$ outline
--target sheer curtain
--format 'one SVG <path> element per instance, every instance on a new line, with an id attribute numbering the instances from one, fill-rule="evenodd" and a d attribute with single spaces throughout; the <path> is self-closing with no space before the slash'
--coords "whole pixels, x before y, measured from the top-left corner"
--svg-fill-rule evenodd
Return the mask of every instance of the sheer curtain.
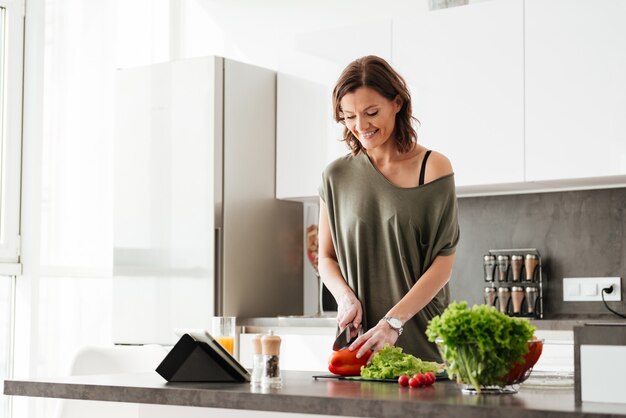
<path id="1" fill-rule="evenodd" d="M 25 275 L 18 279 L 18 289 L 24 297 L 18 300 L 20 338 L 16 338 L 16 376 L 41 377 L 67 375 L 74 354 L 84 345 L 111 345 L 111 303 L 112 221 L 112 167 L 116 70 L 121 67 L 151 64 L 169 59 L 170 0 L 98 1 L 70 0 L 32 0 L 28 13 L 43 19 L 41 47 L 41 107 L 39 120 L 28 119 L 34 112 L 25 114 L 25 123 L 39 123 L 41 135 L 39 141 L 39 162 L 27 168 L 33 181 L 23 186 L 33 198 L 22 221 L 31 231 L 25 244 Z M 13 409 L 13 417 L 35 417 L 54 416 L 58 401 L 15 397 Z"/>

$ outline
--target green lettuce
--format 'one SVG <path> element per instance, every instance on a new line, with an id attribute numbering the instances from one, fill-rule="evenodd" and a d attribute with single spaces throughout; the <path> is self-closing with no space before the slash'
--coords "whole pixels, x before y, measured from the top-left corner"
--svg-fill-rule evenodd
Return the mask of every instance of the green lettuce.
<path id="1" fill-rule="evenodd" d="M 528 351 L 528 341 L 532 339 L 535 328 L 526 320 L 519 318 L 512 318 L 497 311 L 493 306 L 483 305 L 475 305 L 470 309 L 465 301 L 451 304 L 442 314 L 433 318 L 428 325 L 426 333 L 430 341 L 437 341 L 450 378 L 471 385 L 479 391 L 481 387 L 496 385 L 503 386 L 503 379 L 515 361 L 520 360 Z"/>
<path id="2" fill-rule="evenodd" d="M 378 379 L 393 379 L 405 374 L 411 376 L 417 373 L 431 372 L 436 373 L 438 369 L 438 364 L 434 362 L 423 361 L 417 358 L 412 355 L 403 353 L 402 347 L 396 347 L 385 344 L 384 348 L 375 353 L 370 364 L 361 368 L 361 376 L 365 378 Z"/>

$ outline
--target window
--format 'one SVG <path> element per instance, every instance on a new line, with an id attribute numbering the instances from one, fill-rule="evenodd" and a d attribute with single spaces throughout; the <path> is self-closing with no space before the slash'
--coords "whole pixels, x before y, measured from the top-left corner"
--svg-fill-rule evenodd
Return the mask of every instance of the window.
<path id="1" fill-rule="evenodd" d="M 14 318 L 15 276 L 20 273 L 19 254 L 20 186 L 22 128 L 22 102 L 24 15 L 24 0 L 0 0 L 0 380 L 12 377 L 12 355 Z M 10 398 L 3 396 L 0 400 L 0 416 L 10 416 Z"/>
<path id="2" fill-rule="evenodd" d="M 0 274 L 18 274 L 19 250 L 19 225 L 21 146 L 22 111 L 22 81 L 24 4 L 23 0 L 0 0 Z"/>

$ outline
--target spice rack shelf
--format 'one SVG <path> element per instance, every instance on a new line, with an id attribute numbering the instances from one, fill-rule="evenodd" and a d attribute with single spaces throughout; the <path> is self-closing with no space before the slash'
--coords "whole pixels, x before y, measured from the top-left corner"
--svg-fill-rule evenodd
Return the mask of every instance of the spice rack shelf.
<path id="1" fill-rule="evenodd" d="M 544 312 L 543 299 L 544 283 L 545 279 L 543 269 L 542 258 L 538 250 L 533 248 L 524 249 L 491 249 L 483 257 L 483 264 L 484 280 L 487 284 L 484 289 L 485 303 L 494 306 L 501 312 L 510 316 L 542 319 Z"/>

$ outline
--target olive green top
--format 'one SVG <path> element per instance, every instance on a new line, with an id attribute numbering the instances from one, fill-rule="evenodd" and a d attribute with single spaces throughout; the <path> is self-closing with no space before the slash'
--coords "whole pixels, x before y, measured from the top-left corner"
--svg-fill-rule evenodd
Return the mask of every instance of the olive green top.
<path id="1" fill-rule="evenodd" d="M 373 327 L 403 297 L 430 266 L 437 256 L 454 254 L 459 237 L 454 175 L 450 174 L 417 187 L 403 188 L 394 185 L 373 165 L 365 153 L 361 152 L 355 156 L 346 155 L 329 164 L 323 172 L 320 196 L 327 206 L 331 236 L 341 273 L 362 303 L 364 330 Z M 433 300 L 404 325 L 404 331 L 395 345 L 424 360 L 441 362 L 441 358 L 434 344 L 426 339 L 425 330 L 429 320 L 443 311 L 449 302 L 449 289 L 447 284 Z"/>

